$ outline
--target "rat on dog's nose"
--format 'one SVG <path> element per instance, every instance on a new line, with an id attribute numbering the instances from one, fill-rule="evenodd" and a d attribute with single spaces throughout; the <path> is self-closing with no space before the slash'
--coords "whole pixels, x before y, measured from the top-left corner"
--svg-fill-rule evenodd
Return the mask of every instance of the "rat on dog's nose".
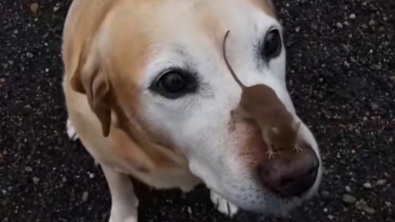
<path id="1" fill-rule="evenodd" d="M 299 196 L 308 191 L 315 183 L 319 167 L 319 160 L 313 149 L 309 146 L 304 146 L 302 152 L 297 153 L 293 152 L 283 152 L 267 162 L 262 166 L 260 168 L 259 172 L 263 181 L 264 186 L 282 198 L 289 198 Z"/>

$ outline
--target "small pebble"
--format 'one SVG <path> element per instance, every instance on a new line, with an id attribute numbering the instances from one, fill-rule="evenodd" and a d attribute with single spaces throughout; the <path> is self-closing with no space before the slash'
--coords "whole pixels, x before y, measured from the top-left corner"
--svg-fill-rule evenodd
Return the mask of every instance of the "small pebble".
<path id="1" fill-rule="evenodd" d="M 334 216 L 332 215 L 328 215 L 328 219 L 331 220 L 335 219 L 334 218 Z"/>
<path id="2" fill-rule="evenodd" d="M 385 201 L 385 205 L 388 207 L 391 207 L 392 203 L 389 201 Z"/>
<path id="3" fill-rule="evenodd" d="M 350 67 L 350 64 L 346 61 L 344 61 L 344 65 L 348 68 Z"/>
<path id="4" fill-rule="evenodd" d="M 351 192 L 351 190 L 350 186 L 345 186 L 345 190 L 348 192 Z"/>
<path id="5" fill-rule="evenodd" d="M 366 205 L 365 201 L 361 200 L 355 202 L 355 206 L 358 210 L 362 210 L 365 205 L 366 207 Z"/>
<path id="6" fill-rule="evenodd" d="M 89 194 L 87 191 L 85 191 L 82 196 L 82 201 L 85 202 L 87 201 Z"/>
<path id="7" fill-rule="evenodd" d="M 343 25 L 339 22 L 337 22 L 336 25 L 337 28 L 343 28 Z"/>
<path id="8" fill-rule="evenodd" d="M 377 103 L 372 103 L 371 106 L 373 110 L 377 110 L 379 107 Z M 380 180 L 379 179 L 379 181 L 380 181 Z M 377 181 L 377 183 L 378 183 L 378 182 Z"/>
<path id="9" fill-rule="evenodd" d="M 381 26 L 380 28 L 379 26 L 379 31 L 381 32 L 385 32 L 385 27 Z"/>
<path id="10" fill-rule="evenodd" d="M 191 207 L 188 207 L 188 213 L 191 214 L 192 214 L 192 210 Z"/>
<path id="11" fill-rule="evenodd" d="M 32 3 L 30 6 L 30 11 L 35 14 L 37 13 L 39 5 L 37 4 L 39 3 Z"/>
<path id="12" fill-rule="evenodd" d="M 366 213 L 370 214 L 374 214 L 375 212 L 376 211 L 372 208 L 368 206 L 364 206 L 363 209 Z"/>
<path id="13" fill-rule="evenodd" d="M 95 176 L 93 173 L 90 173 L 89 176 L 92 180 Z"/>
<path id="14" fill-rule="evenodd" d="M 40 179 L 36 177 L 32 177 L 34 178 L 32 179 L 34 184 L 36 185 L 39 184 L 40 180 Z"/>
<path id="15" fill-rule="evenodd" d="M 367 182 L 363 184 L 363 188 L 364 187 L 368 189 L 372 188 L 372 185 L 368 182 Z"/>
<path id="16" fill-rule="evenodd" d="M 33 54 L 29 52 L 27 52 L 26 55 L 28 58 L 33 58 Z"/>
<path id="17" fill-rule="evenodd" d="M 387 181 L 386 179 L 381 179 L 377 181 L 376 184 L 380 186 L 385 184 Z"/>
<path id="18" fill-rule="evenodd" d="M 330 192 L 326 191 L 322 191 L 321 194 L 324 198 L 330 197 Z"/>
<path id="19" fill-rule="evenodd" d="M 371 68 L 375 70 L 381 70 L 382 69 L 382 65 L 380 64 L 375 64 L 371 65 Z"/>
<path id="20" fill-rule="evenodd" d="M 342 198 L 343 202 L 350 204 L 354 203 L 356 201 L 356 197 L 353 196 L 348 194 L 344 194 Z"/>
<path id="21" fill-rule="evenodd" d="M 355 19 L 356 18 L 355 14 L 350 14 L 349 17 L 351 19 Z"/>
<path id="22" fill-rule="evenodd" d="M 28 172 L 32 172 L 33 170 L 31 167 L 27 166 L 26 168 L 25 166 L 25 171 Z"/>
<path id="23" fill-rule="evenodd" d="M 59 10 L 60 6 L 59 2 L 58 4 L 55 5 L 53 9 L 53 12 L 57 12 Z"/>

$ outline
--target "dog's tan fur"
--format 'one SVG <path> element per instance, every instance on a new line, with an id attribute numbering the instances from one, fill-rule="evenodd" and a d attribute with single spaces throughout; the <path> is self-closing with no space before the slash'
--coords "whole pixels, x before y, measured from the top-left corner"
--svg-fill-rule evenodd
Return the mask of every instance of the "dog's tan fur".
<path id="1" fill-rule="evenodd" d="M 71 8 L 65 26 L 64 33 L 63 54 L 65 71 L 64 80 L 64 87 L 69 116 L 73 123 L 77 133 L 84 145 L 98 162 L 109 166 L 127 174 L 131 174 L 151 186 L 161 188 L 180 186 L 187 189 L 199 181 L 188 171 L 185 158 L 175 148 L 163 141 L 155 141 L 161 137 L 143 129 L 123 129 L 121 124 L 125 117 L 139 121 L 140 127 L 142 122 L 137 119 L 139 98 L 130 95 L 130 91 L 137 90 L 131 88 L 139 78 L 141 71 L 150 52 L 144 42 L 145 36 L 139 34 L 139 27 L 123 24 L 124 20 L 114 14 L 108 15 L 115 11 L 122 13 L 122 4 L 133 4 L 142 8 L 155 7 L 156 1 L 136 1 L 109 0 L 103 1 L 78 1 Z M 96 35 L 103 27 L 110 29 L 109 33 L 116 36 L 108 37 L 117 40 L 106 52 L 106 56 L 102 56 L 100 42 Z M 130 112 L 121 117 L 116 109 L 122 102 L 122 108 Z M 129 26 L 128 31 L 123 30 L 125 26 Z M 109 133 L 107 137 L 103 137 L 103 133 Z M 125 75 L 114 75 L 114 73 L 120 73 Z M 108 110 L 113 109 L 112 116 Z M 93 100 L 90 105 L 87 101 L 88 96 L 88 101 Z M 142 24 L 136 21 L 136 24 Z"/>

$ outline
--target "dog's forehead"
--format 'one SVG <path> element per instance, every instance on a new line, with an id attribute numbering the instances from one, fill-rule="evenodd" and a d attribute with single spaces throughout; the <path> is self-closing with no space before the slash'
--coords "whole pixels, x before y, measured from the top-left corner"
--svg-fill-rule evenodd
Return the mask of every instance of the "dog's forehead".
<path id="1" fill-rule="evenodd" d="M 133 1 L 124 1 L 120 3 L 112 13 L 111 17 L 115 18 L 110 26 L 118 28 L 115 32 L 122 33 L 144 33 L 146 39 L 141 39 L 152 43 L 159 42 L 174 42 L 185 37 L 192 38 L 207 37 L 220 39 L 222 40 L 226 31 L 230 29 L 234 32 L 243 33 L 252 27 L 263 26 L 269 26 L 277 22 L 273 8 L 270 0 L 186 0 L 169 0 L 157 1 L 149 0 L 145 1 L 139 0 Z M 246 33 L 247 36 L 252 33 Z"/>
<path id="2" fill-rule="evenodd" d="M 201 36 L 220 39 L 222 40 L 227 29 L 231 29 L 235 32 L 243 32 L 250 27 L 262 25 L 273 23 L 275 19 L 273 9 L 268 2 L 270 0 L 192 0 L 188 1 L 180 0 L 168 0 L 160 7 L 155 11 L 150 11 L 152 14 L 151 18 L 153 22 L 160 39 L 164 40 L 168 38 L 171 40 L 177 39 L 177 35 L 183 38 L 183 35 L 188 35 L 189 38 L 196 36 L 197 37 Z"/>
<path id="3" fill-rule="evenodd" d="M 140 71 L 144 69 L 143 66 L 150 65 L 159 70 L 161 66 L 151 61 L 169 59 L 173 54 L 183 51 L 175 49 L 185 49 L 186 52 L 193 53 L 195 57 L 200 55 L 196 51 L 215 52 L 220 52 L 223 38 L 227 30 L 232 30 L 232 35 L 242 39 L 246 44 L 250 44 L 252 39 L 263 35 L 262 31 L 277 23 L 277 21 L 273 16 L 273 11 L 267 0 L 183 0 L 165 0 L 161 1 L 123 1 L 108 17 L 107 22 L 108 32 L 106 40 L 107 55 L 115 57 L 112 64 L 123 62 L 120 67 L 129 70 L 137 65 Z M 141 72 L 133 72 L 133 82 L 143 79 L 151 79 L 154 77 L 148 77 Z M 127 60 L 131 56 L 138 64 Z M 179 60 L 179 55 L 175 55 L 173 61 Z M 158 70 L 148 72 L 154 75 Z M 127 64 L 134 65 L 130 69 Z M 145 58 L 135 58 L 140 56 Z"/>

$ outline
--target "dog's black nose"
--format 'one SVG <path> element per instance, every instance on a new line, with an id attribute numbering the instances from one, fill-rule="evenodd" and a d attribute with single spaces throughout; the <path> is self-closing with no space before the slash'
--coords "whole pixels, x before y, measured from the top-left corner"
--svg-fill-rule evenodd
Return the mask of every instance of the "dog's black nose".
<path id="1" fill-rule="evenodd" d="M 264 164 L 260 171 L 264 186 L 282 198 L 287 198 L 299 196 L 308 191 L 314 184 L 316 180 L 319 167 L 319 161 L 317 155 L 311 147 L 306 147 L 299 153 L 291 152 L 278 155 Z"/>

